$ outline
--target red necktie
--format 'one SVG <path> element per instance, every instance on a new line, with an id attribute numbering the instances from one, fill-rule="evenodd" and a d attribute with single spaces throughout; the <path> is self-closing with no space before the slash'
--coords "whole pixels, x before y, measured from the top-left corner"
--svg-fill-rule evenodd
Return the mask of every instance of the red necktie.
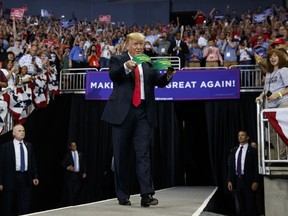
<path id="1" fill-rule="evenodd" d="M 135 87 L 132 100 L 132 104 L 136 107 L 141 103 L 141 96 L 140 79 L 140 72 L 138 66 L 137 66 L 134 71 L 135 81 Z"/>

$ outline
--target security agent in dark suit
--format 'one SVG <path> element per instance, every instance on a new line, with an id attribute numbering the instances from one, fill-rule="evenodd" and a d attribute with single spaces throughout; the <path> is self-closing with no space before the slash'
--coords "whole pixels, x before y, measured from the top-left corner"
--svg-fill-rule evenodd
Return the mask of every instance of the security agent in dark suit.
<path id="1" fill-rule="evenodd" d="M 246 131 L 243 130 L 238 132 L 239 147 L 233 149 L 229 157 L 228 166 L 228 190 L 235 192 L 235 199 L 236 211 L 237 215 L 242 216 L 249 216 L 256 215 L 256 192 L 258 188 L 260 177 L 258 170 L 258 157 L 257 150 L 249 145 L 248 142 L 249 137 Z M 242 147 L 242 152 L 240 151 Z"/>
<path id="2" fill-rule="evenodd" d="M 18 124 L 13 127 L 13 132 L 14 140 L 2 145 L 0 151 L 0 192 L 3 191 L 3 200 L 4 216 L 10 216 L 29 213 L 30 211 L 32 191 L 33 185 L 36 186 L 39 184 L 36 161 L 33 149 L 31 143 L 24 141 L 25 135 L 25 128 L 20 124 Z M 23 151 L 20 149 L 21 147 Z"/>
<path id="3" fill-rule="evenodd" d="M 81 180 L 86 178 L 86 167 L 84 159 L 83 153 L 77 151 L 77 147 L 76 142 L 72 141 L 69 146 L 69 151 L 65 154 L 62 165 L 65 169 L 64 183 L 63 202 L 64 205 L 73 205 L 78 204 L 82 201 L 79 200 L 79 194 L 81 187 L 82 180 L 81 182 Z"/>
<path id="4" fill-rule="evenodd" d="M 128 53 L 120 56 L 112 56 L 110 60 L 109 76 L 113 83 L 113 90 L 108 100 L 101 119 L 112 124 L 112 132 L 114 163 L 115 188 L 117 197 L 120 205 L 131 205 L 129 187 L 130 174 L 129 169 L 129 158 L 131 147 L 134 149 L 136 160 L 136 173 L 140 187 L 141 201 L 141 206 L 146 207 L 158 204 L 158 200 L 152 197 L 155 193 L 150 168 L 150 154 L 149 150 L 153 127 L 157 126 L 157 119 L 156 115 L 157 111 L 156 106 L 154 91 L 155 86 L 164 87 L 168 84 L 175 73 L 175 69 L 169 68 L 165 74 L 161 74 L 157 71 L 152 69 L 150 63 L 143 63 L 138 65 L 138 69 L 136 63 L 131 59 L 135 56 L 143 53 L 144 43 L 145 36 L 140 33 L 132 33 L 127 36 L 126 41 Z M 134 89 L 137 89 L 135 81 L 136 70 L 140 71 L 141 100 L 139 105 L 134 105 Z"/>

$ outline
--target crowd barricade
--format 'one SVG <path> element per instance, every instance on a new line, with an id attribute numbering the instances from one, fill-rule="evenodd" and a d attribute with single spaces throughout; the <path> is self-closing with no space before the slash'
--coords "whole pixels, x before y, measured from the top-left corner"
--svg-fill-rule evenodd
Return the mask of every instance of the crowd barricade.
<path id="1" fill-rule="evenodd" d="M 281 144 L 281 139 L 276 132 L 271 132 L 272 127 L 265 113 L 268 112 L 275 112 L 279 114 L 279 112 L 288 113 L 288 108 L 264 109 L 265 100 L 263 104 L 257 103 L 257 128 L 258 150 L 258 157 L 259 173 L 265 175 L 288 175 L 288 147 Z M 286 148 L 286 158 L 282 157 L 284 156 L 279 153 Z M 273 144 L 272 140 L 277 142 Z M 275 136 L 274 139 L 270 136 Z M 284 154 L 285 156 L 285 151 Z"/>
<path id="2" fill-rule="evenodd" d="M 86 71 L 93 71 L 97 72 L 99 70 L 96 68 L 70 68 L 68 69 L 62 69 L 60 72 L 60 78 L 59 85 L 60 93 L 85 93 L 86 79 Z"/>
<path id="3" fill-rule="evenodd" d="M 263 78 L 261 68 L 260 69 L 259 65 L 232 65 L 228 68 L 239 68 L 241 72 L 240 74 L 241 78 L 241 85 L 242 90 L 248 90 L 252 88 L 256 88 L 263 87 L 262 76 Z"/>
<path id="4" fill-rule="evenodd" d="M 233 65 L 228 68 L 226 67 L 184 67 L 180 70 L 209 70 L 228 69 L 239 68 L 240 70 L 240 78 L 241 82 L 240 84 L 241 92 L 245 92 L 257 90 L 256 91 L 263 88 L 262 75 L 261 68 L 257 65 Z"/>
<path id="5" fill-rule="evenodd" d="M 109 68 L 100 68 L 99 71 L 109 71 Z"/>
<path id="6" fill-rule="evenodd" d="M 86 77 L 86 71 L 96 71 L 94 72 L 101 71 L 107 71 L 110 69 L 108 68 L 102 68 L 98 70 L 99 69 L 93 68 L 70 68 L 68 69 L 62 69 L 60 72 L 60 77 L 59 88 L 61 93 L 85 93 Z M 158 59 L 167 59 L 171 62 L 171 66 L 176 70 L 180 70 L 180 58 L 176 56 L 165 56 L 161 57 L 151 57 L 151 60 L 154 61 Z"/>

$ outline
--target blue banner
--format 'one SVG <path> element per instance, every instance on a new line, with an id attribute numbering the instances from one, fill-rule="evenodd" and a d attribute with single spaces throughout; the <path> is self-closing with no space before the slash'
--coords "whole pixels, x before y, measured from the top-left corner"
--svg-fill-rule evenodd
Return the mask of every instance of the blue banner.
<path id="1" fill-rule="evenodd" d="M 155 88 L 155 96 L 156 100 L 173 100 L 177 101 L 194 100 L 203 100 L 226 99 L 236 99 L 240 98 L 240 69 L 215 69 L 209 70 L 203 69 L 205 70 L 183 70 L 177 71 L 172 80 L 165 88 Z M 86 78 L 86 100 L 108 100 L 113 88 L 113 83 L 109 77 L 109 72 L 105 71 L 102 72 L 88 71 Z"/>

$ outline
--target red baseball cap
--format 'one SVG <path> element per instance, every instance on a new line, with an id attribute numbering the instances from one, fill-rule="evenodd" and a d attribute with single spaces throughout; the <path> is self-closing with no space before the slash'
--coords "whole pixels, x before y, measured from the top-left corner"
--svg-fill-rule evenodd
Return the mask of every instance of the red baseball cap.
<path id="1" fill-rule="evenodd" d="M 271 46 L 278 44 L 284 44 L 287 42 L 282 38 L 276 38 L 271 44 Z"/>

